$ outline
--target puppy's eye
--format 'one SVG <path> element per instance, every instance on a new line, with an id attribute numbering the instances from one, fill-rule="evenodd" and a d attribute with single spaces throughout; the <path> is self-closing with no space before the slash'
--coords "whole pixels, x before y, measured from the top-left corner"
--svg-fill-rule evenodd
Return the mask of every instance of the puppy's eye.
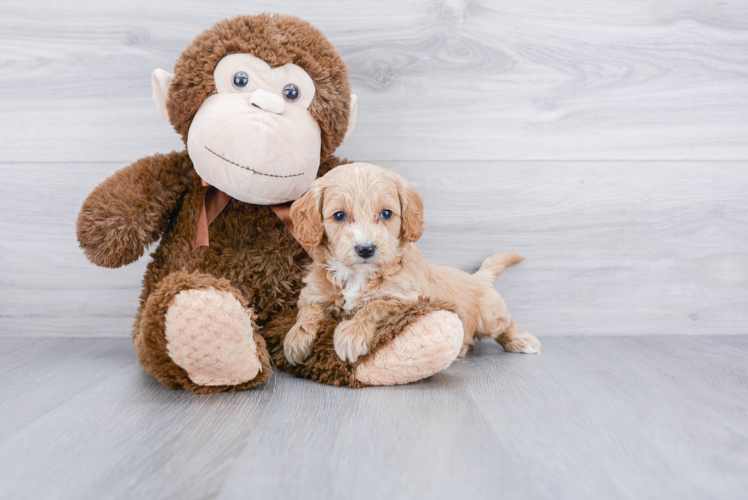
<path id="1" fill-rule="evenodd" d="M 293 102 L 299 99 L 300 95 L 300 92 L 298 88 L 295 84 L 289 84 L 284 87 L 283 91 L 284 97 L 287 101 Z"/>
<path id="2" fill-rule="evenodd" d="M 391 210 L 385 209 L 383 210 L 382 210 L 380 214 L 380 218 L 384 220 L 390 220 L 393 214 Z"/>
<path id="3" fill-rule="evenodd" d="M 242 90 L 248 86 L 249 82 L 249 75 L 244 72 L 239 72 L 234 75 L 233 80 L 233 84 L 235 88 Z"/>
<path id="4" fill-rule="evenodd" d="M 347 214 L 346 216 L 345 212 L 339 211 L 341 212 L 337 212 L 333 215 L 333 219 L 338 222 L 341 222 L 346 220 L 347 218 Z"/>

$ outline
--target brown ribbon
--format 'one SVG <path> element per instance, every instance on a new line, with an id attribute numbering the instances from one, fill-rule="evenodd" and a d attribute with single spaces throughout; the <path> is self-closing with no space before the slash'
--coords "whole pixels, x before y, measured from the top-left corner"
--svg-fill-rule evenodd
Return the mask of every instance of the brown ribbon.
<path id="1" fill-rule="evenodd" d="M 278 205 L 271 205 L 270 207 L 273 211 L 283 223 L 291 234 L 310 256 L 312 255 L 311 251 L 301 241 L 294 227 L 294 225 L 290 215 L 290 208 L 292 204 L 291 202 Z"/>
<path id="2" fill-rule="evenodd" d="M 204 199 L 197 225 L 195 244 L 196 248 L 203 246 L 209 246 L 209 234 L 208 227 L 228 204 L 232 198 L 227 194 L 210 185 L 204 180 L 201 179 L 202 185 L 208 187 Z M 291 202 L 279 205 L 271 205 L 270 207 L 305 251 L 311 255 L 309 249 L 304 246 L 299 239 L 298 235 L 294 228 L 293 222 L 290 216 L 290 210 Z"/>
<path id="3" fill-rule="evenodd" d="M 209 234 L 208 227 L 228 204 L 232 200 L 229 195 L 208 184 L 202 179 L 202 186 L 209 186 L 205 194 L 203 203 L 197 225 L 195 245 L 196 248 L 203 246 L 209 246 Z"/>

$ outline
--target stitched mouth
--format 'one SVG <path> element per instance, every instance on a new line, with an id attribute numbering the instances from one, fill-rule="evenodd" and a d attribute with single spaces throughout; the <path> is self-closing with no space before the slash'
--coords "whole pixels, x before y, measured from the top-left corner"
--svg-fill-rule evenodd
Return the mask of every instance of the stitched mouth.
<path id="1" fill-rule="evenodd" d="M 306 174 L 303 173 L 294 174 L 286 175 L 279 175 L 271 174 L 260 172 L 252 168 L 238 164 L 226 158 L 222 155 L 220 155 L 206 146 L 205 145 L 205 149 L 214 155 L 226 162 L 241 168 L 252 172 L 256 174 L 270 177 L 281 178 L 287 178 L 301 176 Z"/>

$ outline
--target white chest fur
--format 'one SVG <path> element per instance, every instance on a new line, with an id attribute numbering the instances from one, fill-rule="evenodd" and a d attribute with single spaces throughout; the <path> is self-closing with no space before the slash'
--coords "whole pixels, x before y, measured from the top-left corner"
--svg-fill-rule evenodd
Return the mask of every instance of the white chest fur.
<path id="1" fill-rule="evenodd" d="M 368 266 L 362 266 L 358 269 L 351 269 L 337 261 L 329 260 L 327 264 L 328 277 L 335 285 L 341 289 L 344 303 L 343 308 L 346 312 L 350 312 L 355 309 L 363 305 L 365 302 L 364 294 L 367 290 L 368 278 L 372 271 Z"/>

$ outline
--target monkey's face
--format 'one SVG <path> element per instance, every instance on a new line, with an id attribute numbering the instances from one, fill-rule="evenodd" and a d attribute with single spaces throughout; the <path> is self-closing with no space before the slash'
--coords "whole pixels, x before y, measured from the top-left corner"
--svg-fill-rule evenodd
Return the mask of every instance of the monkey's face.
<path id="1" fill-rule="evenodd" d="M 308 109 L 315 94 L 315 87 L 312 79 L 302 68 L 292 63 L 273 69 L 263 60 L 248 54 L 235 54 L 224 57 L 218 64 L 213 75 L 217 92 L 207 98 L 196 113 L 188 132 L 187 144 L 189 155 L 197 172 L 205 181 L 240 201 L 257 204 L 277 204 L 298 199 L 314 181 L 320 164 L 321 132 L 319 125 Z"/>
<path id="2" fill-rule="evenodd" d="M 347 68 L 333 46 L 318 29 L 297 17 L 274 14 L 260 14 L 255 16 L 240 16 L 220 21 L 196 37 L 182 53 L 174 66 L 175 75 L 157 68 L 152 75 L 153 97 L 159 111 L 184 140 L 196 171 L 205 181 L 240 201 L 258 204 L 275 204 L 298 199 L 314 181 L 321 162 L 329 157 L 355 127 L 357 98 L 351 94 Z"/>

